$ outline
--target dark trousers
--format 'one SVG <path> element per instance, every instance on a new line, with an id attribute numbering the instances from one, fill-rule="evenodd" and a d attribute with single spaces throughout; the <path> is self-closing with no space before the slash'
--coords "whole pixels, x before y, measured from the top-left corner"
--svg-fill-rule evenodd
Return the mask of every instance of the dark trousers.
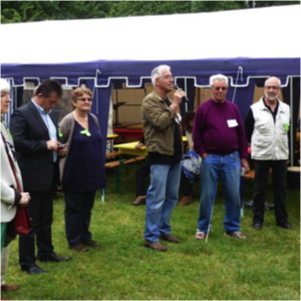
<path id="1" fill-rule="evenodd" d="M 269 172 L 270 167 L 272 170 L 272 180 L 274 193 L 275 213 L 276 220 L 277 224 L 283 224 L 287 222 L 288 216 L 286 210 L 286 187 L 287 165 L 286 160 L 270 161 L 271 160 L 264 161 L 254 160 L 255 174 L 254 196 L 253 211 L 253 223 L 264 223 L 264 213 L 265 209 L 264 205 Z"/>
<path id="2" fill-rule="evenodd" d="M 74 247 L 92 239 L 92 236 L 89 230 L 90 222 L 92 213 L 91 212 L 94 205 L 94 202 L 96 191 L 84 192 L 72 192 L 64 191 L 65 207 L 65 220 L 66 236 L 70 247 Z"/>
<path id="3" fill-rule="evenodd" d="M 183 197 L 184 196 L 192 196 L 192 184 L 190 180 L 186 177 L 183 171 L 183 168 L 181 171 L 181 180 L 180 185 Z"/>
<path id="4" fill-rule="evenodd" d="M 53 217 L 53 208 L 54 188 L 52 188 L 47 191 L 41 192 L 30 192 L 31 199 L 27 206 L 28 212 L 31 218 L 31 229 L 29 235 L 19 235 L 19 262 L 21 266 L 26 267 L 33 265 L 36 261 L 35 252 L 35 237 L 36 241 L 38 250 L 38 255 L 48 255 L 53 253 L 54 248 L 52 244 L 52 237 L 51 228 Z"/>
<path id="5" fill-rule="evenodd" d="M 136 196 L 145 195 L 146 195 L 146 180 L 150 173 L 150 165 L 147 163 L 145 164 L 136 170 Z"/>

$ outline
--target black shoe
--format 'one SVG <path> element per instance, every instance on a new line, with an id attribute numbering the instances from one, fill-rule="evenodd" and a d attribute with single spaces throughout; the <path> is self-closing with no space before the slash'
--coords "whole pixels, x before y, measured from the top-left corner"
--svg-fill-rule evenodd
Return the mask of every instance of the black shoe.
<path id="1" fill-rule="evenodd" d="M 37 258 L 39 261 L 48 262 L 62 262 L 67 261 L 72 259 L 72 257 L 63 257 L 59 256 L 54 253 L 47 255 L 38 255 Z"/>
<path id="2" fill-rule="evenodd" d="M 253 228 L 257 230 L 261 230 L 262 226 L 262 224 L 260 223 L 254 223 L 253 226 Z"/>
<path id="3" fill-rule="evenodd" d="M 25 271 L 29 274 L 36 275 L 46 273 L 48 273 L 48 271 L 44 270 L 38 266 L 36 265 L 32 265 L 30 266 L 21 266 L 21 270 L 24 271 Z"/>
<path id="4" fill-rule="evenodd" d="M 292 225 L 291 225 L 287 222 L 283 224 L 277 224 L 277 226 L 282 228 L 290 230 L 294 229 Z"/>

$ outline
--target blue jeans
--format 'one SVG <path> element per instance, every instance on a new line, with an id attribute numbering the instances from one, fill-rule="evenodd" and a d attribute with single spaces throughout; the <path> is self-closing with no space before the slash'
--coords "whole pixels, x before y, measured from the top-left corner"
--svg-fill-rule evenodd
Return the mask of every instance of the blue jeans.
<path id="1" fill-rule="evenodd" d="M 146 211 L 146 223 L 144 236 L 147 241 L 154 242 L 158 242 L 161 234 L 170 234 L 171 232 L 170 219 L 173 209 L 177 202 L 179 189 L 181 169 L 180 163 L 172 165 L 151 165 L 150 178 L 151 182 L 147 192 Z"/>
<path id="2" fill-rule="evenodd" d="M 206 158 L 203 157 L 200 170 L 200 205 L 198 223 L 198 229 L 203 232 L 207 233 L 215 197 L 216 197 L 218 180 L 222 181 L 223 190 L 225 198 L 225 202 L 226 210 L 224 220 L 224 227 L 225 231 L 238 231 L 240 226 L 240 208 L 241 204 L 240 191 L 240 170 L 241 166 L 240 161 L 239 154 L 237 151 L 229 155 L 219 155 L 211 154 Z"/>

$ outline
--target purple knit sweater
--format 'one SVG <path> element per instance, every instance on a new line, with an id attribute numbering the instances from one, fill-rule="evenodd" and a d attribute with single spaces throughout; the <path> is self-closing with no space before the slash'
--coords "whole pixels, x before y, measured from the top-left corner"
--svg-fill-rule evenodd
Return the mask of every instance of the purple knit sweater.
<path id="1" fill-rule="evenodd" d="M 240 158 L 248 158 L 247 143 L 243 123 L 237 106 L 227 100 L 222 103 L 217 103 L 212 99 L 210 99 L 199 106 L 194 121 L 193 138 L 195 151 L 200 155 L 206 153 L 210 154 L 226 155 L 234 152 L 239 150 Z M 238 126 L 235 126 L 236 122 Z"/>

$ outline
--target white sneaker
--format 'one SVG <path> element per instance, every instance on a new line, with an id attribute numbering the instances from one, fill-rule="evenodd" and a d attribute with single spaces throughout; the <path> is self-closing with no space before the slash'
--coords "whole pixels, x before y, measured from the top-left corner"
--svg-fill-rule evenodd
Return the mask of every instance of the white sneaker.
<path id="1" fill-rule="evenodd" d="M 205 238 L 206 234 L 206 233 L 197 229 L 196 232 L 195 238 L 199 240 L 201 240 Z"/>

